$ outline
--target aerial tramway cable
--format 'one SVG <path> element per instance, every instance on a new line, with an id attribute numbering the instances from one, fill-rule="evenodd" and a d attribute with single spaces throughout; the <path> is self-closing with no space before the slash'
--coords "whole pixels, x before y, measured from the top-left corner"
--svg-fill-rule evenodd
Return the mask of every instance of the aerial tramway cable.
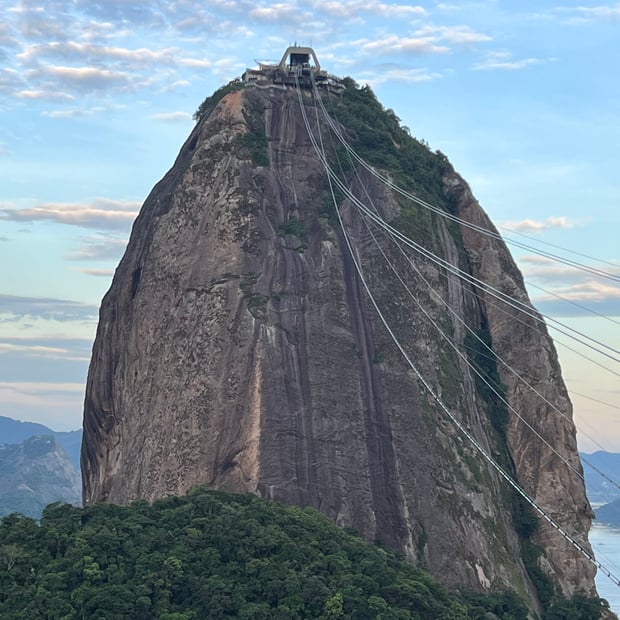
<path id="1" fill-rule="evenodd" d="M 488 453 L 484 448 L 449 409 L 426 380 L 405 350 L 384 316 L 369 287 L 341 217 L 334 191 L 334 184 L 340 188 L 344 185 L 333 172 L 326 159 L 322 142 L 322 136 L 320 132 L 321 147 L 317 143 L 308 120 L 299 83 L 299 77 L 296 73 L 295 79 L 298 98 L 305 126 L 314 149 L 327 174 L 332 199 L 347 248 L 351 256 L 357 274 L 370 300 L 382 323 L 408 365 L 430 395 L 457 428 L 478 451 L 481 455 L 514 490 L 518 492 L 535 511 L 556 530 L 578 551 L 619 587 L 620 580 L 613 574 L 538 505 Z"/>
<path id="2" fill-rule="evenodd" d="M 479 370 L 470 361 L 459 349 L 452 339 L 442 330 L 425 309 L 396 269 L 377 240 L 365 216 L 362 213 L 361 217 L 375 245 L 379 250 L 383 258 L 408 294 L 434 328 L 465 363 L 490 389 L 501 402 L 522 422 L 576 475 L 585 482 L 583 473 L 579 470 L 563 456 L 506 400 Z M 432 286 L 399 244 L 395 243 L 412 269 L 436 298 L 440 301 L 449 312 L 490 354 L 489 358 L 498 361 L 506 368 L 522 383 L 547 405 L 566 419 L 565 414 L 530 384 L 509 364 L 503 359 L 472 329 L 466 323 L 450 306 L 447 302 Z M 620 490 L 620 485 L 591 463 L 584 459 L 585 463 L 616 488 Z M 373 202 L 356 169 L 356 176 L 373 210 L 379 215 L 378 211 Z M 341 163 L 336 153 L 336 160 L 341 172 L 343 172 Z M 346 196 L 350 199 L 354 198 L 353 194 L 347 189 Z M 317 111 L 317 128 L 320 133 L 320 124 Z"/>
<path id="3" fill-rule="evenodd" d="M 492 238 L 501 240 L 526 250 L 531 251 L 539 255 L 600 277 L 620 283 L 620 276 L 559 256 L 539 250 L 532 246 L 502 236 L 497 232 L 469 222 L 421 199 L 414 194 L 400 187 L 388 178 L 380 173 L 355 152 L 344 139 L 337 126 L 327 111 L 315 83 L 313 81 L 313 90 L 315 97 L 319 104 L 328 123 L 345 148 L 363 167 L 393 190 L 423 207 L 445 218 L 449 219 Z M 564 248 L 559 248 L 584 257 L 590 257 Z M 615 267 L 619 267 L 611 263 L 607 263 Z M 558 248 L 552 244 L 545 244 Z"/>
<path id="4" fill-rule="evenodd" d="M 374 168 L 365 163 L 346 142 L 343 137 L 339 129 L 334 124 L 332 120 L 327 113 L 317 88 L 313 83 L 314 89 L 315 98 L 318 99 L 322 110 L 325 117 L 332 130 L 337 136 L 340 142 L 346 146 L 347 153 L 350 159 L 355 155 L 355 158 L 360 162 L 361 162 L 366 169 L 371 171 L 374 173 Z M 530 385 L 513 369 L 507 365 L 505 361 L 500 359 L 501 362 L 522 382 L 538 396 L 548 405 L 553 409 L 559 414 L 565 418 L 565 414 L 561 411 L 552 403 L 542 395 L 534 388 Z M 601 368 L 615 375 L 620 377 L 620 374 L 614 371 L 579 351 L 560 341 L 556 339 L 557 343 L 571 351 L 577 354 L 588 361 Z M 585 458 L 580 459 L 588 466 L 611 484 L 618 489 L 620 489 L 620 485 L 609 476 L 602 471 L 587 459 Z M 581 341 L 580 339 L 573 336 L 556 327 L 553 327 L 558 331 L 581 343 L 598 352 L 608 357 L 612 357 L 598 349 Z M 361 205 L 355 196 L 350 193 L 347 188 L 340 186 L 341 190 L 346 193 L 347 197 L 359 208 L 365 209 L 365 205 Z M 581 433 L 592 441 L 597 445 L 600 445 L 592 437 L 582 429 L 579 429 Z M 411 258 L 407 256 L 402 247 L 395 241 L 401 251 L 405 256 L 412 266 Z M 474 335 L 478 340 L 484 344 L 486 348 L 490 350 L 493 354 L 497 358 L 496 354 L 474 333 Z M 566 464 L 577 473 L 583 481 L 583 475 L 575 470 L 565 459 L 563 459 Z M 364 184 L 362 183 L 358 173 L 356 172 L 359 181 L 362 188 L 366 191 Z M 533 315 L 528 312 L 528 316 L 533 317 L 538 320 L 540 320 L 539 316 L 535 314 Z M 441 261 L 445 262 L 434 254 L 430 253 L 433 257 L 433 259 L 437 259 Z M 510 298 L 519 304 L 523 305 L 523 302 L 514 298 Z M 342 167 L 341 167 L 339 158 L 336 156 L 337 161 L 342 173 Z M 498 308 L 500 308 L 488 300 L 485 302 Z M 511 317 L 515 320 L 517 320 L 527 326 L 525 323 L 516 317 Z M 459 284 L 463 290 L 470 292 L 468 289 Z M 458 218 L 454 218 L 457 220 L 466 224 L 469 224 Z M 471 291 L 476 295 L 479 299 L 479 297 L 475 291 Z M 427 284 L 429 287 L 435 294 L 436 292 Z M 520 416 L 516 411 L 515 413 L 519 418 Z M 317 124 L 318 122 L 318 110 L 317 112 Z M 376 213 L 377 217 L 380 218 L 379 214 Z M 451 267 L 455 267 L 449 263 L 448 263 Z M 439 296 L 442 301 L 443 303 L 443 299 Z M 366 193 L 368 197 L 368 193 L 366 192 Z M 366 223 L 367 227 L 369 225 Z M 593 312 L 595 314 L 599 313 Z M 442 212 L 442 214 L 446 212 Z"/>
<path id="5" fill-rule="evenodd" d="M 387 177 L 378 172 L 375 168 L 366 162 L 347 142 L 325 108 L 320 94 L 314 84 L 313 92 L 321 107 L 324 116 L 332 130 L 347 152 L 367 170 L 388 187 L 426 209 L 444 218 L 448 219 L 482 234 L 498 240 L 503 240 L 499 233 L 471 223 L 425 201 L 396 185 Z M 532 247 L 512 241 L 513 245 L 523 248 L 550 259 L 590 273 L 590 274 L 620 282 L 620 277 L 578 263 L 569 259 L 563 259 L 546 252 L 539 251 Z M 569 336 L 564 330 L 568 330 L 613 353 L 620 355 L 620 351 L 569 326 L 554 318 L 547 315 L 542 314 L 535 319 L 543 323 L 543 317 L 554 324 L 549 326 Z M 605 353 L 592 346 L 586 345 L 612 360 L 620 363 L 620 359 Z M 518 299 L 513 301 L 522 304 Z M 560 325 L 562 329 L 555 326 Z M 503 241 L 510 241 L 508 238 Z"/>

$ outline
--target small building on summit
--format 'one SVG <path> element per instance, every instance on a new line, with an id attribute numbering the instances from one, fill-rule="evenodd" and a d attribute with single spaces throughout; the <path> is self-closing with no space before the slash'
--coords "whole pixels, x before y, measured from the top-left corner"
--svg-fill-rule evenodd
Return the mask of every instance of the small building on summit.
<path id="1" fill-rule="evenodd" d="M 315 85 L 326 90 L 339 93 L 343 91 L 344 87 L 340 79 L 322 70 L 315 51 L 310 47 L 293 45 L 287 48 L 279 63 L 268 63 L 258 62 L 258 68 L 248 69 L 242 74 L 242 81 L 248 84 L 253 84 L 259 87 L 269 87 L 273 86 L 284 88 L 298 84 L 303 88 L 311 88 Z"/>
<path id="2" fill-rule="evenodd" d="M 312 69 L 320 74 L 320 65 L 314 51 L 311 47 L 306 47 L 290 46 L 285 52 L 279 64 L 280 68 L 284 71 L 291 71 L 299 68 L 308 70 Z M 314 63 L 314 67 L 311 66 L 310 61 L 311 57 Z"/>

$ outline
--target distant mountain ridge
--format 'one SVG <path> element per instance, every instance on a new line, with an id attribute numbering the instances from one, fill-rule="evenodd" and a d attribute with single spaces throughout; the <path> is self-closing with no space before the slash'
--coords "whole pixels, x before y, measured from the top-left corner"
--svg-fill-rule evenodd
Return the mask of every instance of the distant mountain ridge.
<path id="1" fill-rule="evenodd" d="M 33 436 L 18 444 L 0 444 L 0 516 L 15 512 L 34 518 L 39 518 L 44 507 L 53 502 L 60 501 L 77 505 L 81 505 L 81 479 L 80 475 L 61 444 L 52 434 Z"/>
<path id="2" fill-rule="evenodd" d="M 588 497 L 591 503 L 595 505 L 607 504 L 617 499 L 620 499 L 620 490 L 591 467 L 586 464 L 586 461 L 590 464 L 606 474 L 611 479 L 617 481 L 620 479 L 620 475 L 614 475 L 614 472 L 620 472 L 620 453 L 613 453 L 602 451 L 598 451 L 592 454 L 580 453 L 580 457 L 584 465 L 584 478 Z M 597 514 L 597 520 L 599 511 L 595 510 Z"/>
<path id="3" fill-rule="evenodd" d="M 5 444 L 19 444 L 31 437 L 38 435 L 50 435 L 54 437 L 64 449 L 78 472 L 80 471 L 80 453 L 82 437 L 82 429 L 64 432 L 57 432 L 44 425 L 38 423 L 16 420 L 12 418 L 4 416 L 0 416 L 0 445 Z"/>

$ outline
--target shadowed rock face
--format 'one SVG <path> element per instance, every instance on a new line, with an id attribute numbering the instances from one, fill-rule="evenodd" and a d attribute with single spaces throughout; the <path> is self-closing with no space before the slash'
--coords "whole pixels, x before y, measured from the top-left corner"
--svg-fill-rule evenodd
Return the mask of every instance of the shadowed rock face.
<path id="1" fill-rule="evenodd" d="M 327 180 L 308 137 L 294 92 L 248 89 L 227 95 L 194 129 L 170 172 L 154 187 L 135 223 L 129 244 L 102 305 L 87 385 L 82 456 L 84 502 L 123 502 L 183 493 L 195 485 L 256 494 L 288 503 L 315 507 L 336 521 L 405 552 L 413 561 L 422 561 L 443 583 L 483 589 L 510 587 L 536 601 L 520 557 L 519 540 L 512 521 L 510 492 L 443 414 L 406 366 L 367 298 L 336 223 L 326 215 Z M 493 454 L 507 448 L 520 483 L 585 545 L 591 514 L 581 481 L 516 417 L 510 417 L 504 448 L 492 427 L 472 373 L 463 359 L 448 349 L 416 304 L 391 297 L 390 277 L 370 241 L 368 229 L 345 200 L 341 212 L 386 313 L 423 374 L 482 445 Z M 553 346 L 543 327 L 523 325 L 485 295 L 478 296 L 424 264 L 411 278 L 425 308 L 461 346 L 466 336 L 464 325 L 424 288 L 422 277 L 438 288 L 454 313 L 476 329 L 487 326 L 496 352 L 568 416 L 563 418 L 525 390 L 510 372 L 499 370 L 510 401 L 560 454 L 580 468 L 568 401 Z M 431 217 L 432 237 L 444 257 L 500 289 L 527 300 L 521 278 L 503 243 Z M 533 539 L 545 549 L 543 567 L 565 593 L 593 590 L 593 569 L 561 537 L 541 524 Z M 447 172 L 442 189 L 461 217 L 486 227 L 492 226 L 460 177 Z M 362 186 L 387 219 L 399 218 L 400 204 L 368 174 L 360 171 L 349 182 L 358 195 Z M 266 149 L 269 166 L 253 164 L 257 149 Z M 258 127 L 268 140 L 250 142 Z"/>

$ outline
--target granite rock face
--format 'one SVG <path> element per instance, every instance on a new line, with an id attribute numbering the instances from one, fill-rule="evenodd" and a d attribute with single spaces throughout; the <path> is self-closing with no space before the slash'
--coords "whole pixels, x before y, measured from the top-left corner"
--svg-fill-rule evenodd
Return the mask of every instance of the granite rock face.
<path id="1" fill-rule="evenodd" d="M 130 501 L 183 493 L 195 485 L 256 494 L 291 504 L 315 507 L 339 523 L 405 552 L 413 561 L 422 562 L 445 584 L 482 590 L 514 588 L 536 604 L 536 596 L 521 559 L 519 535 L 512 516 L 510 491 L 440 410 L 405 363 L 370 304 L 327 199 L 329 194 L 325 172 L 310 142 L 294 91 L 248 88 L 227 95 L 195 127 L 170 171 L 153 189 L 134 224 L 130 242 L 102 304 L 86 394 L 82 462 L 84 503 Z M 346 199 L 339 208 L 371 286 L 421 372 L 482 446 L 492 454 L 502 453 L 522 486 L 588 549 L 587 536 L 591 515 L 581 480 L 516 416 L 510 416 L 503 441 L 494 428 L 465 354 L 466 325 L 490 332 L 494 350 L 518 373 L 526 376 L 548 403 L 529 393 L 510 371 L 499 370 L 508 401 L 554 449 L 580 469 L 569 403 L 551 340 L 540 323 L 517 317 L 484 294 L 476 294 L 432 266 L 423 263 L 409 274 L 419 303 L 393 296 L 393 281 L 364 221 Z M 528 302 L 521 277 L 504 244 L 432 215 L 420 237 L 432 237 L 436 251 L 468 273 Z M 541 522 L 532 539 L 545 550 L 539 564 L 566 595 L 580 589 L 592 594 L 594 569 L 560 536 Z M 460 176 L 448 171 L 440 188 L 462 219 L 493 228 Z M 403 205 L 382 185 L 360 168 L 349 174 L 350 187 L 359 195 L 363 190 L 389 221 L 398 221 Z M 459 356 L 439 336 L 432 322 L 440 324 L 462 352 Z M 404 269 L 410 261 L 393 248 L 385 250 Z M 314 114 L 312 98 L 305 92 L 306 107 Z M 439 297 L 426 288 L 427 282 L 442 293 Z"/>

